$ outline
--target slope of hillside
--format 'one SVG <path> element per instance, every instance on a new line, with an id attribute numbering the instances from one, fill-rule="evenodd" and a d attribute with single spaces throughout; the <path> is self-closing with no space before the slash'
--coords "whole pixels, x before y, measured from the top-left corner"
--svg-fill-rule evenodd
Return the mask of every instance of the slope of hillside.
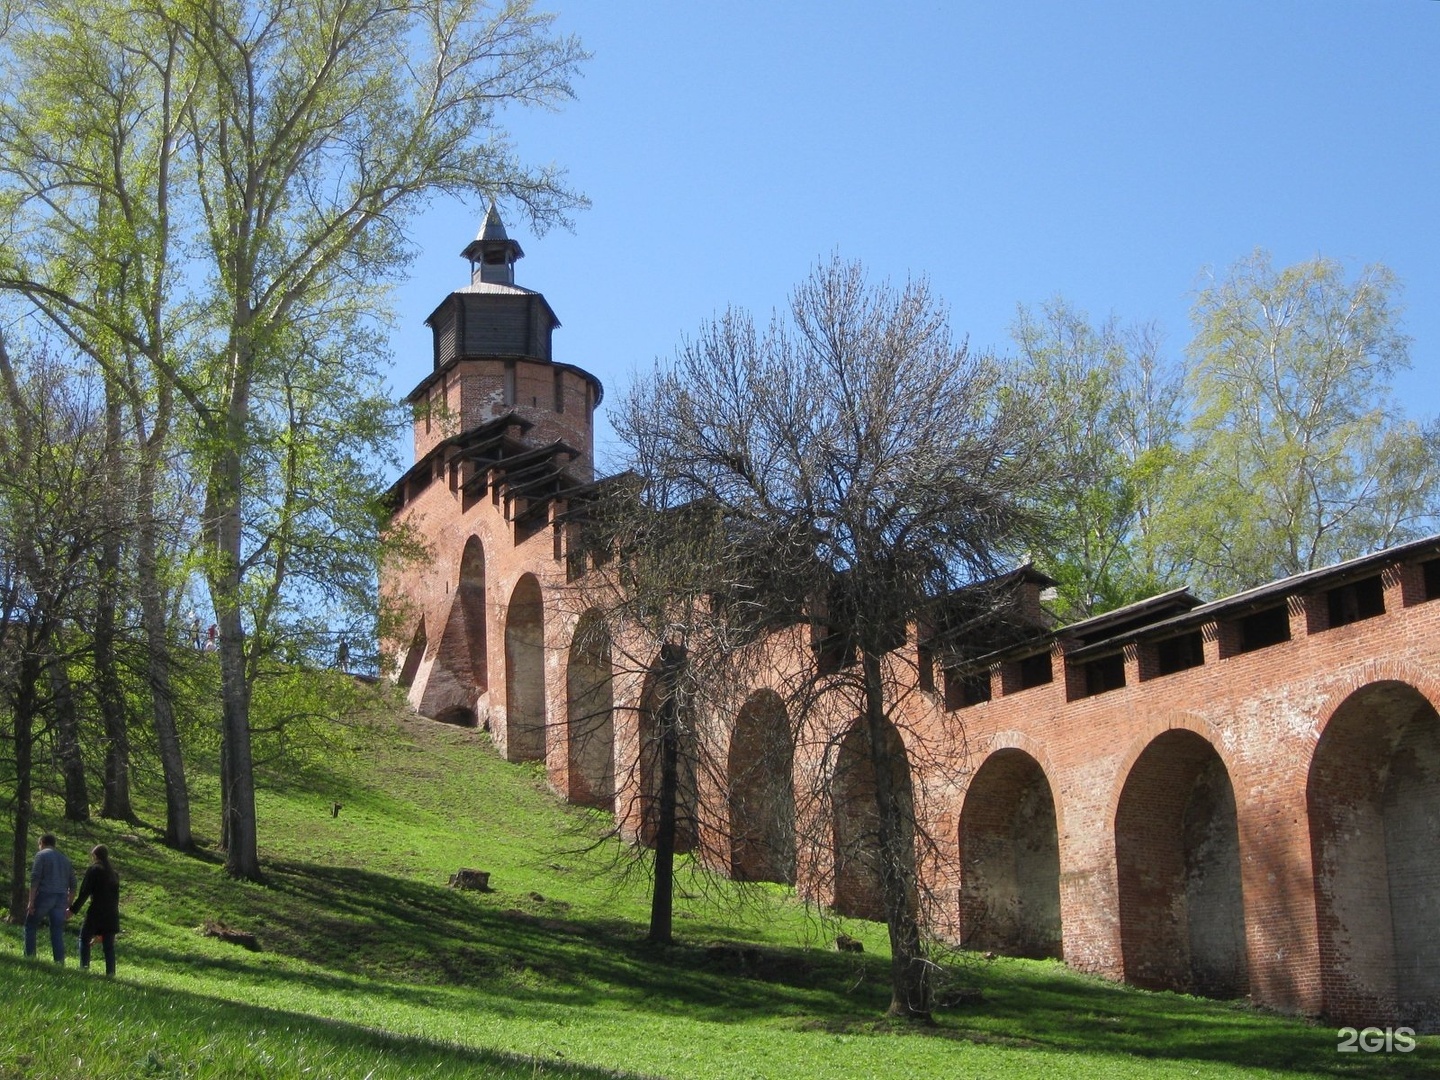
<path id="1" fill-rule="evenodd" d="M 1027 1076 L 1050 1073 L 1136 1077 L 1302 1075 L 1424 1075 L 1438 1049 L 1431 1039 L 1409 1056 L 1338 1056 L 1333 1032 L 1227 1005 L 1118 988 L 1048 963 L 962 961 L 958 977 L 985 990 L 985 1003 L 945 1013 L 932 1029 L 897 1028 L 878 1020 L 888 1000 L 883 926 L 848 921 L 843 928 L 867 943 L 863 957 L 824 950 L 834 930 L 781 890 L 688 879 L 677 907 L 678 945 L 660 950 L 643 944 L 647 884 L 622 844 L 604 838 L 608 818 L 558 804 L 535 767 L 501 763 L 482 733 L 440 725 L 391 709 L 376 722 L 335 729 L 308 765 L 269 769 L 258 806 L 265 884 L 231 882 L 213 852 L 183 857 L 159 845 L 154 829 L 96 821 L 81 829 L 42 815 L 73 856 L 106 841 L 124 875 L 124 926 L 116 981 L 21 960 L 18 926 L 0 943 L 0 1080 L 18 1077 L 505 1077 L 639 1075 L 684 1077 Z M 452 891 L 445 882 L 461 866 L 490 871 L 491 892 Z M 199 932 L 208 921 L 255 934 L 261 950 L 254 953 Z M 196 779 L 196 821 L 217 820 L 213 775 Z"/>

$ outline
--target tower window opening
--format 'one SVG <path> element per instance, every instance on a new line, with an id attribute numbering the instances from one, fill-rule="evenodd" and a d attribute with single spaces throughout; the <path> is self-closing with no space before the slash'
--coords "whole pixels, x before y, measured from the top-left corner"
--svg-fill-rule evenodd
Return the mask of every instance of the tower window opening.
<path id="1" fill-rule="evenodd" d="M 1122 688 L 1126 685 L 1124 662 L 1123 654 L 1118 653 L 1111 656 L 1088 662 L 1084 667 L 1086 696 L 1093 696 Z"/>
<path id="2" fill-rule="evenodd" d="M 1204 665 L 1202 635 L 1198 630 L 1159 642 L 1156 647 L 1157 668 L 1160 675 L 1167 675 L 1191 668 Z"/>
<path id="3" fill-rule="evenodd" d="M 1287 609 L 1283 604 L 1246 616 L 1239 621 L 1239 652 L 1244 653 L 1291 640 Z"/>
<path id="4" fill-rule="evenodd" d="M 935 668 L 935 658 L 933 650 L 927 642 L 920 642 L 917 646 L 917 676 L 919 688 L 923 691 L 932 692 L 936 691 Z"/>
<path id="5" fill-rule="evenodd" d="M 506 361 L 504 371 L 504 384 L 503 388 L 504 402 L 505 406 L 512 406 L 517 403 L 516 370 L 514 361 Z"/>
<path id="6" fill-rule="evenodd" d="M 992 699 L 990 673 L 988 668 L 967 672 L 947 668 L 943 669 L 945 708 L 949 711 L 969 707 L 988 702 Z"/>

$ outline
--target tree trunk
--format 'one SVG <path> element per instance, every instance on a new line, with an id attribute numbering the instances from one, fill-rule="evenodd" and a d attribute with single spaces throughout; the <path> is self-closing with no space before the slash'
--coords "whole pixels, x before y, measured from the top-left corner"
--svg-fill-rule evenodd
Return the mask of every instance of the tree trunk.
<path id="1" fill-rule="evenodd" d="M 880 653 L 866 649 L 862 653 L 866 705 L 865 718 L 874 779 L 883 897 L 892 955 L 892 999 L 887 1015 L 927 1020 L 931 1017 L 932 993 L 929 963 L 925 956 L 920 934 L 914 844 L 909 817 L 913 810 L 896 780 L 900 766 L 909 764 L 895 759 L 895 743 L 889 738 L 891 725 L 886 715 Z"/>
<path id="2" fill-rule="evenodd" d="M 229 762 L 228 744 L 222 730 L 222 738 L 220 748 L 220 833 L 218 845 L 220 851 L 228 851 L 230 838 L 229 827 L 230 823 L 229 800 L 230 787 L 228 778 Z"/>
<path id="3" fill-rule="evenodd" d="M 211 472 L 207 502 L 213 560 L 209 583 L 217 618 L 222 704 L 222 833 L 226 854 L 226 871 L 233 877 L 257 881 L 261 879 L 258 855 L 251 734 L 248 722 L 249 686 L 246 669 L 245 638 L 240 599 L 242 543 L 241 512 L 242 465 L 238 430 L 230 446 L 224 449 Z"/>
<path id="4" fill-rule="evenodd" d="M 107 378 L 106 391 L 105 489 L 102 506 L 109 520 L 104 531 L 101 548 L 94 631 L 95 690 L 106 737 L 106 749 L 101 817 L 131 821 L 135 818 L 130 795 L 130 753 L 127 709 L 116 658 L 116 609 L 119 603 L 121 548 L 117 509 L 118 495 L 124 483 L 120 449 L 120 412 L 119 389 Z"/>
<path id="5" fill-rule="evenodd" d="M 680 711 L 678 698 L 681 669 L 684 661 L 683 647 L 667 644 L 661 648 L 661 670 L 659 674 L 660 780 L 654 841 L 654 879 L 648 941 L 655 944 L 668 944 L 672 941 L 673 919 L 674 864 L 677 835 L 677 808 L 679 792 Z"/>
<path id="6" fill-rule="evenodd" d="M 29 835 L 32 812 L 34 728 L 37 704 L 37 687 L 40 671 L 37 653 L 28 649 L 22 657 L 19 668 L 14 705 L 15 810 L 10 877 L 9 917 L 12 923 L 23 923 L 28 905 L 28 873 L 31 854 Z"/>
<path id="7" fill-rule="evenodd" d="M 224 809 L 223 830 L 226 842 L 226 871 L 233 877 L 259 881 L 261 877 L 259 868 L 253 768 L 248 713 L 248 686 L 244 672 L 243 635 L 238 609 L 219 613 L 220 625 L 218 646 L 222 676 L 222 717 Z"/>
<path id="8" fill-rule="evenodd" d="M 89 821 L 90 816 L 89 799 L 79 732 L 79 718 L 72 685 L 64 659 L 52 654 L 47 665 L 55 709 L 56 731 L 56 757 L 63 778 L 64 796 L 64 816 L 68 821 L 79 822 Z"/>
<path id="9" fill-rule="evenodd" d="M 101 572 L 102 583 L 98 592 L 94 639 L 95 673 L 95 691 L 102 718 L 106 739 L 102 817 L 128 821 L 135 820 L 130 794 L 130 756 L 128 722 L 125 701 L 118 674 L 115 652 L 115 588 L 104 580 L 113 578 L 115 567 L 107 550 Z"/>
<path id="10" fill-rule="evenodd" d="M 158 542 L 155 515 L 155 462 L 148 452 L 141 466 L 139 514 L 140 525 L 137 540 L 137 570 L 142 619 L 147 643 L 147 677 L 166 795 L 166 845 L 185 852 L 193 848 L 189 802 L 183 757 L 176 723 L 171 676 L 171 641 L 167 631 L 163 590 L 159 580 L 157 552 Z"/>

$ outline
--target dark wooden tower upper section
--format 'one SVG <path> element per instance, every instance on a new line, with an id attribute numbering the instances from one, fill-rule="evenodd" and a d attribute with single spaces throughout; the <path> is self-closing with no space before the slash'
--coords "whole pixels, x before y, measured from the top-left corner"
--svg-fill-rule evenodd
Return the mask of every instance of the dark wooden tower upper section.
<path id="1" fill-rule="evenodd" d="M 515 284 L 514 263 L 524 256 L 520 245 L 509 237 L 493 204 L 478 235 L 461 253 L 471 264 L 471 285 L 451 293 L 426 320 L 433 333 L 435 370 L 458 358 L 501 357 L 527 358 L 547 362 L 553 360 L 551 342 L 553 330 L 561 324 L 543 295 Z"/>
<path id="2" fill-rule="evenodd" d="M 529 439 L 558 440 L 578 451 L 577 466 L 588 471 L 593 451 L 593 412 L 604 392 L 600 381 L 581 367 L 554 362 L 552 336 L 560 321 L 542 294 L 515 284 L 515 264 L 524 254 L 519 244 L 508 236 L 497 210 L 492 204 L 478 235 L 460 253 L 470 263 L 470 283 L 448 295 L 425 320 L 432 331 L 433 369 L 406 398 L 415 408 L 415 452 L 417 462 L 446 440 L 461 436 L 507 414 L 516 414 L 528 424 Z"/>

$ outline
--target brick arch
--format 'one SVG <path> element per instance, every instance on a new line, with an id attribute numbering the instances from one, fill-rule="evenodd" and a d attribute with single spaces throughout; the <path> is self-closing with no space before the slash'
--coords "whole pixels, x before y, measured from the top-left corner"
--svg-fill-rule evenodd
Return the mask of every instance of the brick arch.
<path id="1" fill-rule="evenodd" d="M 614 732 L 614 699 L 612 645 L 608 628 L 598 611 L 588 610 L 577 622 L 567 655 L 566 674 L 567 701 L 566 722 L 568 797 L 572 803 L 613 810 L 615 793 Z"/>
<path id="2" fill-rule="evenodd" d="M 880 850 L 876 804 L 876 770 L 861 717 L 846 732 L 839 742 L 832 782 L 832 828 L 834 868 L 834 910 L 843 915 L 876 920 L 885 919 L 884 895 L 880 870 Z M 902 801 L 908 804 L 906 837 L 902 837 L 903 850 L 914 852 L 914 791 L 908 753 L 903 737 L 894 724 L 886 721 L 885 738 L 893 769 L 891 779 L 898 787 Z"/>
<path id="3" fill-rule="evenodd" d="M 1377 684 L 1391 682 L 1405 684 L 1426 698 L 1435 709 L 1440 713 L 1440 681 L 1432 673 L 1432 669 L 1421 668 L 1400 660 L 1376 659 L 1327 686 L 1324 696 L 1314 710 L 1315 726 L 1312 734 L 1316 744 L 1339 708 L 1358 692 Z"/>
<path id="4" fill-rule="evenodd" d="M 1400 1022 L 1427 1032 L 1440 1031 L 1440 866 L 1435 843 L 1440 834 L 1440 717 L 1433 695 L 1400 679 L 1382 678 L 1354 688 L 1331 709 L 1316 744 L 1306 782 L 1323 1006 L 1326 1015 L 1347 1024 Z"/>
<path id="5" fill-rule="evenodd" d="M 1207 742 L 1220 759 L 1233 784 L 1239 776 L 1244 787 L 1245 764 L 1235 757 L 1224 744 L 1220 731 L 1205 719 L 1186 713 L 1176 712 L 1139 727 L 1139 733 L 1130 741 L 1114 775 L 1107 805 L 1106 820 L 1112 836 L 1116 825 L 1116 815 L 1124 788 L 1138 760 L 1157 738 L 1169 731 L 1184 730 L 1196 735 Z"/>
<path id="6" fill-rule="evenodd" d="M 728 805 L 732 876 L 737 880 L 764 881 L 795 884 L 795 801 L 793 775 L 795 742 L 784 700 L 772 689 L 762 688 L 750 694 L 736 716 L 727 757 Z"/>
<path id="7" fill-rule="evenodd" d="M 993 733 L 984 746 L 983 752 L 987 757 L 1001 750 L 1010 749 L 1021 751 L 1035 760 L 1047 779 L 1057 776 L 1058 772 L 1046 747 L 1043 743 L 1027 733 L 1015 730 L 1005 730 Z M 1065 807 L 1060 791 L 1052 785 L 1052 800 L 1054 804 L 1058 835 L 1065 836 Z"/>
<path id="8" fill-rule="evenodd" d="M 961 876 L 960 907 L 962 941 L 965 947 L 1033 958 L 1062 957 L 1059 837 L 1052 787 L 1043 766 L 1033 755 L 1016 747 L 998 747 L 989 754 L 970 780 L 961 810 L 959 832 Z"/>
<path id="9" fill-rule="evenodd" d="M 1230 773 L 1215 744 L 1188 727 L 1172 726 L 1149 742 L 1127 770 L 1114 815 L 1115 854 L 1124 978 L 1138 985 L 1222 997 L 1242 996 L 1249 984 L 1236 805 Z"/>
<path id="10" fill-rule="evenodd" d="M 484 548 L 478 536 L 471 534 L 463 547 L 457 570 L 457 586 L 452 596 L 439 634 L 429 641 L 434 657 L 418 708 L 422 714 L 448 722 L 472 726 L 476 722 L 475 703 L 487 688 L 487 615 Z"/>
<path id="11" fill-rule="evenodd" d="M 545 755 L 546 713 L 545 684 L 545 641 L 543 596 L 537 577 L 527 572 L 516 583 L 507 606 L 505 624 L 506 756 L 509 761 L 543 760 Z"/>

